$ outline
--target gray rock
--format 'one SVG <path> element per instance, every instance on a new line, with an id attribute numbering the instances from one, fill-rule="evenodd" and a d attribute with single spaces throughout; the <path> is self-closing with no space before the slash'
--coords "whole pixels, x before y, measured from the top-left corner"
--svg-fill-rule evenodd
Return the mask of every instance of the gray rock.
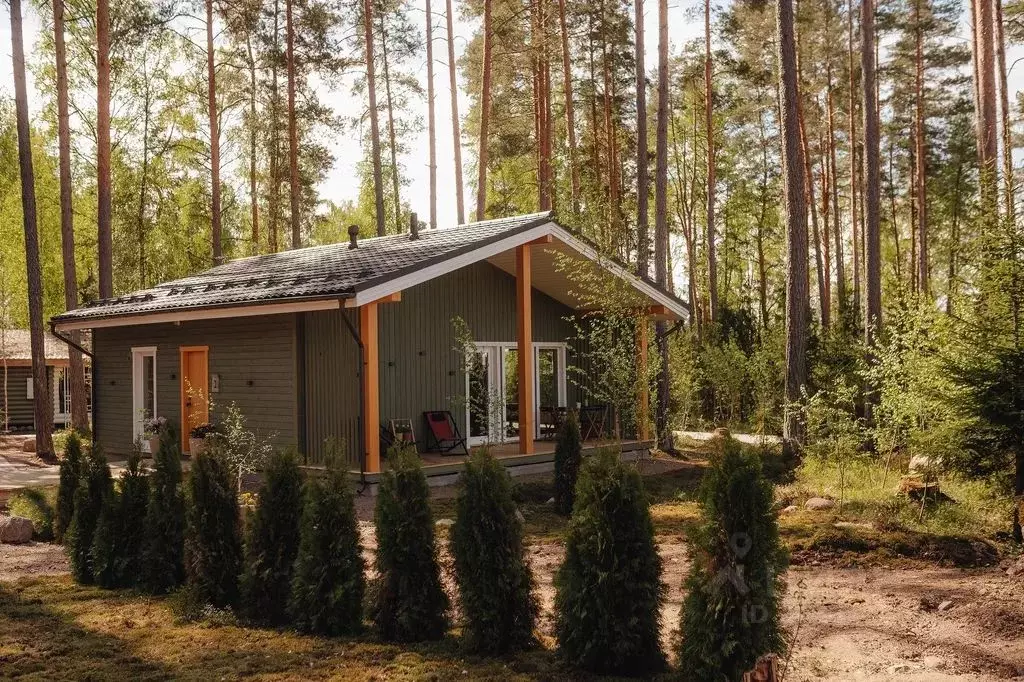
<path id="1" fill-rule="evenodd" d="M 941 669 L 945 667 L 945 661 L 941 658 L 937 656 L 930 656 L 932 655 L 922 657 L 921 661 L 925 668 L 930 669 Z"/>
<path id="2" fill-rule="evenodd" d="M 805 509 L 815 511 L 819 511 L 831 509 L 835 507 L 835 501 L 828 498 L 818 497 L 812 497 L 805 502 Z"/>
<path id="3" fill-rule="evenodd" d="M 800 509 L 795 505 L 789 505 L 781 510 L 781 513 L 786 514 L 797 512 Z"/>
<path id="4" fill-rule="evenodd" d="M 454 520 L 449 518 L 444 518 L 436 521 L 436 525 L 449 527 L 454 525 Z"/>
<path id="5" fill-rule="evenodd" d="M 908 469 L 910 473 L 924 473 L 932 471 L 940 465 L 940 460 L 923 455 L 913 455 L 909 462 Z"/>
<path id="6" fill-rule="evenodd" d="M 22 446 L 22 451 L 28 453 L 36 453 L 36 442 L 35 438 L 28 438 L 23 441 Z"/>
<path id="7" fill-rule="evenodd" d="M 22 544 L 30 542 L 33 535 L 33 526 L 31 521 L 25 518 L 14 516 L 0 516 L 0 543 L 15 544 Z"/>
<path id="8" fill-rule="evenodd" d="M 525 523 L 525 518 L 523 514 L 520 509 L 517 508 L 515 514 L 515 515 L 517 519 L 520 523 Z"/>
<path id="9" fill-rule="evenodd" d="M 545 504 L 549 505 L 553 505 L 555 501 L 554 497 L 552 497 L 548 499 Z"/>
<path id="10" fill-rule="evenodd" d="M 950 600 L 945 600 L 938 605 L 937 610 L 941 612 L 947 611 L 953 608 L 954 602 Z"/>

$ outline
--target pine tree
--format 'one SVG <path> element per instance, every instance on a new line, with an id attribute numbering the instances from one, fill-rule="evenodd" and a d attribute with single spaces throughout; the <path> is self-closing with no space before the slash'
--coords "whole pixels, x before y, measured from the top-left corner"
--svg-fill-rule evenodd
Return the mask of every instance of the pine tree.
<path id="1" fill-rule="evenodd" d="M 365 563 L 361 554 L 357 521 L 351 487 L 345 471 L 332 461 L 324 477 L 306 481 L 299 534 L 299 546 L 292 579 L 289 612 L 296 627 L 301 631 L 325 635 L 341 635 L 358 633 L 363 627 L 363 600 L 365 592 Z"/>
<path id="2" fill-rule="evenodd" d="M 277 452 L 270 460 L 263 473 L 263 484 L 260 490 L 257 507 L 248 527 L 248 536 L 245 547 L 245 570 L 242 582 L 245 609 L 252 619 L 272 625 L 286 623 L 288 598 L 300 536 L 300 518 L 302 514 L 302 477 L 294 452 Z M 332 531 L 338 532 L 332 524 Z"/>
<path id="3" fill-rule="evenodd" d="M 119 586 L 133 586 L 138 584 L 143 574 L 143 554 L 146 543 L 146 529 L 144 521 L 147 515 L 150 481 L 142 466 L 142 451 L 136 447 L 129 456 L 125 468 L 120 477 L 120 488 L 118 512 L 118 546 L 115 579 Z"/>
<path id="4" fill-rule="evenodd" d="M 111 589 L 118 586 L 117 573 L 119 522 L 120 494 L 112 485 L 103 497 L 90 551 L 90 558 L 94 582 L 101 587 Z"/>
<path id="5" fill-rule="evenodd" d="M 571 410 L 560 427 L 557 436 L 554 463 L 554 505 L 556 513 L 567 517 L 572 513 L 575 491 L 579 470 L 582 463 L 582 440 L 577 414 Z"/>
<path id="6" fill-rule="evenodd" d="M 500 653 L 532 646 L 536 641 L 533 631 L 539 608 L 537 600 L 531 593 L 533 580 L 524 552 L 522 524 L 518 518 L 508 471 L 484 449 L 473 453 L 460 479 L 450 543 L 464 620 L 463 635 L 470 650 L 487 653 Z"/>
<path id="7" fill-rule="evenodd" d="M 644 674 L 661 670 L 666 662 L 660 648 L 660 610 L 665 592 L 661 577 L 661 561 L 654 542 L 654 530 L 640 474 L 622 463 L 617 449 L 608 448 L 589 458 L 582 468 L 576 492 L 577 496 L 566 540 L 565 558 L 555 577 L 555 628 L 559 652 L 571 665 L 600 674 Z"/>
<path id="8" fill-rule="evenodd" d="M 375 512 L 378 549 L 376 557 L 377 577 L 372 587 L 373 595 L 372 616 L 377 634 L 386 641 L 418 641 L 439 639 L 444 636 L 449 624 L 448 614 L 449 602 L 441 584 L 435 541 L 435 528 L 429 502 L 429 488 L 417 454 L 413 450 L 393 449 L 389 454 L 390 468 L 381 475 Z"/>
<path id="9" fill-rule="evenodd" d="M 81 441 L 77 433 L 71 432 L 66 440 L 64 452 L 59 468 L 59 483 L 57 495 L 54 528 L 55 537 L 58 542 L 62 542 L 71 521 L 74 511 L 75 495 L 82 473 L 83 461 Z"/>
<path id="10" fill-rule="evenodd" d="M 691 544 L 692 565 L 685 583 L 686 596 L 681 617 L 681 641 L 678 653 L 685 679 L 700 681 L 714 679 L 740 680 L 763 654 L 782 652 L 785 646 L 780 621 L 780 612 L 786 554 L 779 538 L 777 521 L 773 508 L 773 492 L 771 484 L 763 475 L 760 462 L 754 454 L 744 454 L 736 440 L 727 439 L 713 457 L 703 480 L 700 493 L 701 522 Z"/>
<path id="11" fill-rule="evenodd" d="M 150 477 L 149 501 L 145 518 L 145 539 L 142 582 L 145 589 L 156 594 L 170 592 L 184 581 L 183 544 L 185 518 L 184 501 L 181 486 L 182 476 L 180 447 L 176 428 L 169 426 L 161 436 L 160 444 L 153 463 L 153 472 Z"/>
<path id="12" fill-rule="evenodd" d="M 185 561 L 186 586 L 195 603 L 224 607 L 236 605 L 239 596 L 238 579 L 241 571 L 242 555 L 239 508 L 230 470 L 223 458 L 215 449 L 210 449 L 193 459 L 189 477 L 189 501 L 184 549 Z"/>
<path id="13" fill-rule="evenodd" d="M 94 580 L 92 553 L 95 532 L 106 501 L 112 494 L 112 479 L 106 460 L 98 446 L 94 447 L 83 463 L 83 474 L 79 481 L 75 496 L 74 513 L 66 533 L 65 545 L 71 567 L 72 577 L 81 584 L 91 584 Z"/>

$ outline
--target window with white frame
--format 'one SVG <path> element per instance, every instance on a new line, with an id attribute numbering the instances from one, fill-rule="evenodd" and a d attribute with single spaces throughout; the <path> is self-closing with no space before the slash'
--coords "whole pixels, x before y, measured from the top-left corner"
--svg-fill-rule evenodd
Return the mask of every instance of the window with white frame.
<path id="1" fill-rule="evenodd" d="M 54 388 L 53 392 L 55 423 L 62 424 L 69 423 L 71 418 L 71 393 L 70 370 L 66 367 L 57 367 L 54 371 Z M 91 412 L 91 366 L 85 365 L 84 369 L 86 390 L 86 402 L 87 412 Z"/>
<path id="2" fill-rule="evenodd" d="M 157 400 L 156 347 L 135 347 L 131 349 L 132 359 L 132 380 L 133 440 L 142 439 L 145 430 L 144 425 L 145 420 L 157 416 Z M 147 448 L 148 444 L 144 442 L 142 447 Z"/>

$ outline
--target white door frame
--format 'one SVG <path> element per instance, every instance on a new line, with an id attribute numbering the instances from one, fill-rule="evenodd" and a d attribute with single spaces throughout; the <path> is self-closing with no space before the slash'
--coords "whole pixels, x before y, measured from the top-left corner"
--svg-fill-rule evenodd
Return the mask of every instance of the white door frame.
<path id="1" fill-rule="evenodd" d="M 157 401 L 158 397 L 157 382 L 157 346 L 145 346 L 147 347 L 131 347 L 132 367 L 132 441 L 141 440 L 144 434 L 143 423 L 144 416 L 143 411 L 145 407 L 144 384 L 142 380 L 144 368 L 144 358 L 153 357 L 152 370 L 153 396 L 153 413 L 148 417 L 156 417 L 158 408 Z M 148 442 L 142 440 L 143 449 L 148 451 Z"/>

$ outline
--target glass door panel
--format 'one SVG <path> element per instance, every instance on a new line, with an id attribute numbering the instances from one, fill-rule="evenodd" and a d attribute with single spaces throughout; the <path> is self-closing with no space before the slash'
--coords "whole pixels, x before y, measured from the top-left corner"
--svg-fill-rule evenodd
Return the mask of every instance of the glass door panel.
<path id="1" fill-rule="evenodd" d="M 467 360 L 468 364 L 467 373 L 468 381 L 467 406 L 469 430 L 469 438 L 479 441 L 486 441 L 490 434 L 491 370 L 491 349 L 483 348 L 472 353 Z"/>
<path id="2" fill-rule="evenodd" d="M 503 347 L 503 363 L 504 411 L 504 418 L 505 440 L 517 440 L 519 435 L 519 417 L 518 402 L 519 396 L 518 385 L 518 350 L 514 347 Z"/>

